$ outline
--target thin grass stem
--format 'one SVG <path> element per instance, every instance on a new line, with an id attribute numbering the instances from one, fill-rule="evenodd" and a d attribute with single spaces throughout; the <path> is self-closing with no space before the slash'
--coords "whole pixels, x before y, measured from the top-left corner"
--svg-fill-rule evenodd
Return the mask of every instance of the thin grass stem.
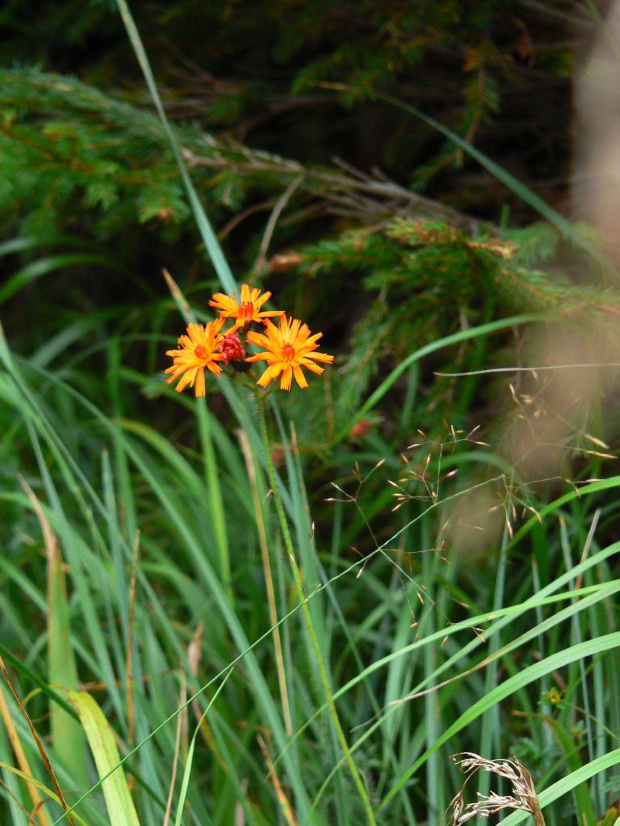
<path id="1" fill-rule="evenodd" d="M 304 618 L 318 665 L 321 683 L 335 730 L 346 761 L 363 804 L 368 823 L 377 826 L 367 789 L 361 777 L 346 740 L 334 701 L 325 664 L 308 605 L 308 601 L 301 573 L 298 566 L 288 523 L 280 495 L 273 463 L 270 452 L 265 409 L 265 397 L 260 391 L 256 391 L 256 398 L 259 417 L 260 432 L 264 448 L 268 475 L 287 553 L 289 560 L 298 596 L 301 603 Z"/>

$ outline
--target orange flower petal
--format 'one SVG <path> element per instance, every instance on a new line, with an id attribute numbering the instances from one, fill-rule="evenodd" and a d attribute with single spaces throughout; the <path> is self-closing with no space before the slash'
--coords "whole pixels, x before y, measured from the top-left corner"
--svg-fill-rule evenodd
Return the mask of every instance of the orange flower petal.
<path id="1" fill-rule="evenodd" d="M 293 374 L 299 387 L 303 389 L 308 386 L 302 367 L 320 375 L 325 369 L 315 364 L 313 360 L 325 363 L 333 363 L 333 355 L 312 352 L 318 348 L 317 340 L 322 336 L 321 332 L 311 336 L 309 328 L 298 319 L 292 319 L 282 316 L 277 327 L 268 318 L 264 319 L 266 334 L 250 331 L 247 335 L 247 341 L 260 347 L 264 350 L 248 358 L 248 362 L 268 361 L 268 366 L 258 381 L 259 385 L 264 387 L 281 374 L 280 388 L 284 390 L 290 390 Z"/>
<path id="2" fill-rule="evenodd" d="M 272 295 L 268 291 L 262 294 L 260 288 L 251 288 L 246 284 L 242 284 L 240 297 L 239 301 L 235 291 L 231 297 L 221 293 L 214 294 L 209 302 L 210 306 L 219 310 L 221 318 L 230 318 L 236 320 L 229 333 L 254 322 L 264 322 L 268 317 L 283 316 L 282 311 L 262 311 L 262 307 Z"/>
<path id="3" fill-rule="evenodd" d="M 189 323 L 187 330 L 187 335 L 181 335 L 178 340 L 179 349 L 166 351 L 173 359 L 173 365 L 167 368 L 164 373 L 171 374 L 166 383 L 171 383 L 179 379 L 176 390 L 181 393 L 186 386 L 194 387 L 196 397 L 206 396 L 205 368 L 218 377 L 221 372 L 221 367 L 217 362 L 222 361 L 223 357 L 218 348 L 223 336 L 220 332 L 225 319 L 222 317 L 214 322 L 210 322 L 205 327 L 199 324 Z"/>

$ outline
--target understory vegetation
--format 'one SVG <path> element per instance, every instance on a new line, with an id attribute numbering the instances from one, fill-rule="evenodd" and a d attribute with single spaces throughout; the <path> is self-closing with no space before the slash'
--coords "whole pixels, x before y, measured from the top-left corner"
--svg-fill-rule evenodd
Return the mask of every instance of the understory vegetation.
<path id="1" fill-rule="evenodd" d="M 607 25 L 589 0 L 539 4 L 522 0 L 306 3 L 92 3 L 53 3 L 39 16 L 34 3 L 10 4 L 1 14 L 6 33 L 0 52 L 0 538 L 0 821 L 4 824 L 116 826 L 325 826 L 458 824 L 491 814 L 510 826 L 534 817 L 536 826 L 614 826 L 620 819 L 619 437 L 620 295 L 617 268 L 604 229 L 570 215 L 570 81 L 584 49 Z M 198 382 L 178 393 L 166 375 L 209 347 L 179 340 L 193 324 L 208 326 L 242 287 L 271 293 L 252 335 L 238 339 L 243 323 L 222 330 L 235 354 L 222 362 L 218 336 L 207 365 L 205 398 Z M 274 343 L 278 310 L 323 335 L 302 383 L 296 368 L 290 391 L 244 357 Z"/>

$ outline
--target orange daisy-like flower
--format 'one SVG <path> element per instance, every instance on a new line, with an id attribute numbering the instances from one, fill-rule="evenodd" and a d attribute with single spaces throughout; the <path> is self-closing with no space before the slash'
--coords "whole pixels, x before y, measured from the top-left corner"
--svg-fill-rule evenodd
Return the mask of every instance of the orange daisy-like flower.
<path id="1" fill-rule="evenodd" d="M 167 379 L 167 383 L 171 383 L 181 376 L 176 389 L 179 393 L 188 385 L 195 388 L 195 397 L 206 396 L 205 383 L 205 368 L 218 377 L 221 372 L 221 367 L 216 363 L 224 360 L 224 355 L 217 350 L 224 337 L 220 332 L 225 320 L 221 318 L 205 325 L 190 323 L 187 329 L 187 335 L 182 335 L 178 340 L 181 349 L 167 351 L 166 355 L 173 356 L 174 364 L 164 372 L 173 374 Z"/>
<path id="2" fill-rule="evenodd" d="M 235 319 L 234 325 L 229 332 L 234 332 L 237 328 L 245 326 L 253 322 L 261 322 L 268 317 L 283 316 L 283 311 L 261 311 L 261 307 L 272 297 L 270 292 L 261 293 L 259 288 L 252 289 L 244 283 L 241 288 L 241 297 L 238 303 L 235 291 L 232 297 L 221 293 L 216 293 L 209 302 L 210 306 L 215 307 L 219 312 L 221 318 L 228 318 Z"/>
<path id="3" fill-rule="evenodd" d="M 249 362 L 267 361 L 269 365 L 257 383 L 264 387 L 282 373 L 280 387 L 284 390 L 290 390 L 293 374 L 300 388 L 308 387 L 302 366 L 320 375 L 324 370 L 311 360 L 332 363 L 334 356 L 314 352 L 318 347 L 317 341 L 323 334 L 319 333 L 311 336 L 308 326 L 297 319 L 288 319 L 283 315 L 277 328 L 269 319 L 265 319 L 266 335 L 250 331 L 247 335 L 247 341 L 264 348 L 266 352 L 259 353 L 246 359 Z"/>

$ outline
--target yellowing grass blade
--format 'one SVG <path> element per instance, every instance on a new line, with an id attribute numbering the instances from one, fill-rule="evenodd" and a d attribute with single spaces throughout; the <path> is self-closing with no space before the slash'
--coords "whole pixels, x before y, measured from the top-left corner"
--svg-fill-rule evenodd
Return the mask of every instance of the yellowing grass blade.
<path id="1" fill-rule="evenodd" d="M 36 811 L 40 826 L 49 826 L 50 822 L 42 805 L 42 800 L 38 790 L 37 784 L 31 781 L 32 774 L 25 751 L 21 742 L 17 729 L 13 720 L 3 692 L 2 686 L 0 684 L 0 714 L 18 763 L 22 770 L 18 776 L 25 778 L 29 794 Z M 16 773 L 19 771 L 0 762 L 0 766 Z"/>
<path id="2" fill-rule="evenodd" d="M 35 787 L 43 793 L 45 797 L 53 800 L 60 805 L 63 805 L 60 799 L 53 790 L 46 786 L 28 773 L 20 770 L 0 760 L 0 769 L 10 772 L 26 782 L 29 787 Z M 83 826 L 88 826 L 85 820 L 74 811 L 73 816 L 77 822 Z M 41 807 L 37 813 L 37 817 L 41 818 Z M 45 823 L 50 823 L 46 815 Z"/>
<path id="3" fill-rule="evenodd" d="M 29 498 L 40 524 L 43 533 L 47 556 L 48 640 L 49 685 L 72 689 L 78 688 L 77 670 L 73 648 L 70 641 L 71 634 L 65 572 L 59 544 L 40 503 L 24 479 L 19 479 Z M 89 785 L 86 769 L 84 735 L 79 723 L 55 702 L 50 701 L 50 712 L 52 743 L 56 752 L 73 778 L 73 783 L 81 789 L 86 789 Z"/>
<path id="4" fill-rule="evenodd" d="M 120 764 L 120 757 L 112 731 L 103 713 L 97 703 L 88 693 L 68 690 L 68 697 L 79 716 L 95 760 L 98 775 L 101 780 L 110 822 L 116 826 L 140 826 L 134 804 L 130 794 L 124 770 Z"/>

